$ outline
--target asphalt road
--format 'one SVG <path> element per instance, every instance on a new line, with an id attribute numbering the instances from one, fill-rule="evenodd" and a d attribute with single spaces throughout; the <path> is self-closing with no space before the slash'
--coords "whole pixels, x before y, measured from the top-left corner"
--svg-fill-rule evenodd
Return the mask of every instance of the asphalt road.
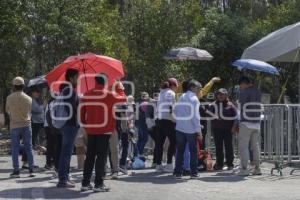
<path id="1" fill-rule="evenodd" d="M 118 180 L 109 180 L 105 183 L 111 187 L 111 192 L 107 193 L 80 192 L 80 184 L 82 176 L 82 172 L 74 170 L 71 172 L 73 180 L 78 183 L 74 189 L 59 189 L 55 187 L 57 180 L 51 179 L 52 171 L 39 171 L 34 178 L 28 178 L 26 172 L 22 172 L 20 179 L 10 179 L 9 174 L 11 171 L 11 157 L 0 157 L 0 199 L 75 199 L 120 200 L 154 200 L 158 199 L 169 200 L 207 200 L 205 199 L 214 200 L 271 200 L 300 200 L 300 172 L 296 173 L 292 176 L 289 175 L 289 169 L 285 169 L 283 178 L 277 175 L 270 176 L 270 171 L 271 165 L 263 164 L 263 176 L 238 177 L 229 172 L 217 172 L 201 173 L 199 180 L 191 180 L 187 178 L 182 180 L 176 180 L 169 174 L 163 174 L 155 173 L 153 169 L 148 169 L 137 171 L 133 174 L 131 172 L 126 176 L 120 176 Z M 43 166 L 45 161 L 44 156 L 35 156 L 35 160 L 38 165 Z M 73 157 L 72 166 L 75 167 L 75 160 Z"/>

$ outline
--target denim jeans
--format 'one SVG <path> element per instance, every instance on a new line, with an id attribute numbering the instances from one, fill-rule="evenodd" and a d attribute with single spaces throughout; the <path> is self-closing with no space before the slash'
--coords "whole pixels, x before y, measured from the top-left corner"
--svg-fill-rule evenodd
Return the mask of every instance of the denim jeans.
<path id="1" fill-rule="evenodd" d="M 187 143 L 185 148 L 184 155 L 184 160 L 183 169 L 189 171 L 190 169 L 190 155 L 189 146 Z"/>
<path id="2" fill-rule="evenodd" d="M 141 155 L 143 154 L 145 146 L 148 140 L 148 130 L 146 126 L 145 125 L 141 125 L 138 129 L 138 140 L 137 145 L 140 156 Z"/>
<path id="3" fill-rule="evenodd" d="M 75 140 L 79 127 L 78 127 L 66 125 L 61 129 L 62 135 L 62 143 L 61 152 L 60 156 L 58 173 L 59 177 L 59 182 L 61 183 L 65 183 L 68 181 L 69 173 L 71 158 L 74 148 L 74 144 Z"/>
<path id="4" fill-rule="evenodd" d="M 183 166 L 183 159 L 186 146 L 188 143 L 190 154 L 190 164 L 191 174 L 197 174 L 197 134 L 191 134 L 185 133 L 178 131 L 176 131 L 176 141 L 177 147 L 176 162 L 176 166 L 174 172 L 180 174 L 182 174 Z"/>
<path id="5" fill-rule="evenodd" d="M 24 127 L 11 129 L 11 140 L 12 158 L 14 171 L 18 171 L 19 169 L 19 162 L 18 157 L 19 159 L 20 145 L 20 140 L 22 137 L 24 144 L 24 149 L 26 153 L 28 160 L 28 164 L 30 169 L 33 169 L 34 161 L 33 162 L 32 143 L 32 133 L 31 126 L 27 126 L 29 127 Z"/>

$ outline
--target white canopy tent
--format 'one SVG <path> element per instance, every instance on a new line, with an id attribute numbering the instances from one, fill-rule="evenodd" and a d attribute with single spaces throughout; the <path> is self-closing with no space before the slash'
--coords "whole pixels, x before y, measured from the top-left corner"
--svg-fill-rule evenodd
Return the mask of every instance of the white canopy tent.
<path id="1" fill-rule="evenodd" d="M 260 40 L 251 46 L 244 50 L 242 57 L 242 59 L 254 59 L 263 61 L 268 62 L 299 62 L 299 81 L 298 98 L 300 103 L 300 22 L 290 25 L 271 33 Z"/>

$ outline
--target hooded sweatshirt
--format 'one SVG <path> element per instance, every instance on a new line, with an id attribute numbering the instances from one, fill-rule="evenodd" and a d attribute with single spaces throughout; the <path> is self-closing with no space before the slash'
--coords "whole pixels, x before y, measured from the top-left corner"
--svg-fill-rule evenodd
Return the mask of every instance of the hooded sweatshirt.
<path id="1" fill-rule="evenodd" d="M 174 91 L 168 88 L 166 89 L 162 89 L 159 95 L 158 101 L 157 104 L 158 119 L 160 120 L 162 119 L 169 120 L 173 120 L 172 113 L 173 106 L 176 101 L 175 96 L 176 98 L 176 95 Z"/>

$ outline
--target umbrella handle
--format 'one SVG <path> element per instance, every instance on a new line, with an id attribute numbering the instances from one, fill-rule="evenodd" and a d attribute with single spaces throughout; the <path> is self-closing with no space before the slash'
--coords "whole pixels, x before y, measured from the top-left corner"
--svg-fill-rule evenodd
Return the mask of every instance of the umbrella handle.
<path id="1" fill-rule="evenodd" d="M 258 86 L 259 91 L 261 89 L 262 79 L 263 75 L 261 74 L 263 73 L 257 72 Z"/>
<path id="2" fill-rule="evenodd" d="M 282 90 L 279 97 L 277 101 L 277 105 L 278 104 L 280 103 L 283 96 L 285 94 L 286 88 L 289 78 L 287 78 L 284 85 L 282 86 Z"/>

